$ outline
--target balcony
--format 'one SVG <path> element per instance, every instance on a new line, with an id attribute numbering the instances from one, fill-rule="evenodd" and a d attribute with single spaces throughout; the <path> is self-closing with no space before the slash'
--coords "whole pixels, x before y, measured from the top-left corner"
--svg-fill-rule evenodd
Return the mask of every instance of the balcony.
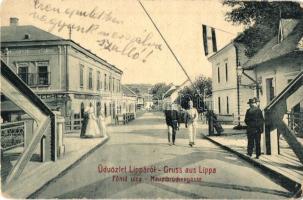
<path id="1" fill-rule="evenodd" d="M 50 84 L 51 77 L 51 73 L 49 72 L 44 72 L 42 73 L 19 73 L 18 75 L 27 85 L 31 87 L 40 86 L 49 86 Z"/>

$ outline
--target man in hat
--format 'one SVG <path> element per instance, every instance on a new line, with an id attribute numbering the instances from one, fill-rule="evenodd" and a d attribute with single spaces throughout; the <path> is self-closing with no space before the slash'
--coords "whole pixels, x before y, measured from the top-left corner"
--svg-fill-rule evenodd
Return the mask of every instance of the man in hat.
<path id="1" fill-rule="evenodd" d="M 251 98 L 253 99 L 249 99 L 248 103 L 250 107 L 246 112 L 245 118 L 245 122 L 247 126 L 247 135 L 248 141 L 247 150 L 247 154 L 248 156 L 252 156 L 254 145 L 256 149 L 256 158 L 258 159 L 261 153 L 261 149 L 260 145 L 261 135 L 263 132 L 264 120 L 262 112 L 258 106 L 257 104 L 258 100 L 257 98 Z"/>

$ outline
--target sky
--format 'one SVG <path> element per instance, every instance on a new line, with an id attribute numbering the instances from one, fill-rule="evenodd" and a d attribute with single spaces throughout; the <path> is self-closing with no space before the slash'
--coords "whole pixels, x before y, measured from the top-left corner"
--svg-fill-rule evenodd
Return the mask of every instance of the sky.
<path id="1" fill-rule="evenodd" d="M 154 84 L 160 82 L 179 84 L 183 83 L 187 78 L 148 17 L 137 0 L 54 0 L 3 0 L 1 6 L 1 26 L 9 26 L 9 17 L 19 17 L 19 25 L 33 25 L 65 39 L 69 39 L 69 26 L 72 26 L 71 39 L 83 46 L 123 71 L 122 83 L 143 83 Z M 244 31 L 242 26 L 234 26 L 229 22 L 225 21 L 225 13 L 229 8 L 221 5 L 221 1 L 209 0 L 140 0 L 184 68 L 192 79 L 200 75 L 211 77 L 211 64 L 204 55 L 204 51 L 202 43 L 202 24 L 218 28 L 216 31 L 218 48 L 220 49 L 236 37 L 237 33 Z"/>

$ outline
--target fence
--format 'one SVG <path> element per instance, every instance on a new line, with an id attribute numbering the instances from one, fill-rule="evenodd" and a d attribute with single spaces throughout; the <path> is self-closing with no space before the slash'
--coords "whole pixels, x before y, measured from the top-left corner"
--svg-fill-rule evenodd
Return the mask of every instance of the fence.
<path id="1" fill-rule="evenodd" d="M 129 123 L 127 122 L 131 121 L 135 119 L 135 117 L 134 113 L 127 113 L 123 114 L 120 114 L 116 116 L 116 120 L 115 124 L 119 124 L 120 122 L 124 124 Z"/>
<path id="2" fill-rule="evenodd" d="M 296 136 L 303 138 L 303 112 L 288 112 L 290 113 L 285 113 L 287 114 L 288 124 L 289 128 L 295 132 Z"/>
<path id="3" fill-rule="evenodd" d="M 69 133 L 80 132 L 81 130 L 82 122 L 83 118 L 66 117 L 65 120 L 65 133 Z"/>
<path id="4" fill-rule="evenodd" d="M 12 149 L 24 145 L 25 127 L 25 123 L 24 121 L 20 121 L 18 122 L 13 122 L 5 123 L 1 124 L 1 151 L 4 151 Z"/>

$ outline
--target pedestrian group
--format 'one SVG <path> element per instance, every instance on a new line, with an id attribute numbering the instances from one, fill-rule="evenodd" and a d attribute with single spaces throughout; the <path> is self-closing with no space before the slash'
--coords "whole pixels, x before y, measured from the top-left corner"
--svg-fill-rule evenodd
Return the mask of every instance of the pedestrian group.
<path id="1" fill-rule="evenodd" d="M 193 102 L 189 100 L 188 106 L 189 104 L 189 108 L 183 115 L 177 111 L 178 109 L 176 104 L 167 104 L 167 106 L 164 112 L 165 116 L 168 133 L 168 141 L 169 145 L 175 145 L 176 135 L 176 131 L 179 130 L 180 125 L 181 121 L 185 123 L 185 127 L 188 129 L 189 139 L 189 146 L 191 147 L 195 145 L 196 133 L 196 129 L 198 117 L 198 113 L 196 108 L 193 107 Z"/>
<path id="2" fill-rule="evenodd" d="M 196 108 L 193 107 L 193 102 L 190 100 L 188 104 L 189 108 L 183 114 L 177 111 L 178 109 L 176 104 L 168 104 L 164 112 L 165 116 L 168 133 L 168 141 L 169 145 L 175 145 L 176 135 L 176 131 L 179 130 L 180 124 L 182 122 L 184 122 L 186 127 L 188 131 L 189 139 L 189 146 L 191 147 L 195 145 L 195 143 L 197 128 L 198 113 Z M 258 105 L 259 101 L 256 97 L 248 100 L 249 108 L 246 112 L 244 121 L 247 126 L 246 132 L 247 136 L 247 155 L 251 157 L 253 152 L 254 146 L 256 150 L 256 158 L 258 159 L 261 154 L 261 149 L 260 145 L 261 135 L 264 130 L 264 120 L 262 112 Z"/>
<path id="3" fill-rule="evenodd" d="M 89 138 L 102 137 L 106 137 L 107 135 L 105 120 L 101 110 L 101 107 L 98 107 L 97 112 L 97 117 L 96 117 L 93 105 L 90 103 L 88 107 L 85 108 L 84 113 L 82 124 L 80 137 L 83 138 Z"/>

